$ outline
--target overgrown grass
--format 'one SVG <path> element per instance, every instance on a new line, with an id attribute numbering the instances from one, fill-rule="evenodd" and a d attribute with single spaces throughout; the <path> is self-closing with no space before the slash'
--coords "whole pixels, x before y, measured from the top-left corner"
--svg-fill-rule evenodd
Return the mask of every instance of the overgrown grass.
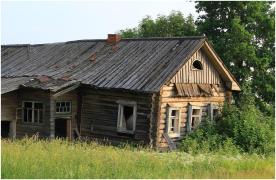
<path id="1" fill-rule="evenodd" d="M 239 154 L 230 156 L 219 154 L 202 154 L 192 155 L 182 152 L 159 153 L 149 149 L 135 149 L 127 147 L 122 148 L 111 146 L 106 146 L 93 143 L 71 143 L 59 140 L 47 141 L 31 139 L 23 139 L 14 141 L 2 140 L 1 159 L 2 157 L 1 165 L 2 169 L 1 174 L 1 178 L 274 178 L 274 156 L 265 157 L 257 155 Z"/>

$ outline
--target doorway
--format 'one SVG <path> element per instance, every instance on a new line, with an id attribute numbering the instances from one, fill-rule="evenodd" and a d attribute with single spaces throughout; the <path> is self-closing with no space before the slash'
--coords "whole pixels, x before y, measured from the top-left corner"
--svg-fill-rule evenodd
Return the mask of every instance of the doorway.
<path id="1" fill-rule="evenodd" d="M 63 118 L 57 118 L 59 119 L 55 119 L 55 137 L 61 138 L 65 138 L 69 137 L 70 139 L 70 120 Z"/>
<path id="2" fill-rule="evenodd" d="M 1 138 L 9 138 L 10 132 L 10 121 L 1 121 Z"/>

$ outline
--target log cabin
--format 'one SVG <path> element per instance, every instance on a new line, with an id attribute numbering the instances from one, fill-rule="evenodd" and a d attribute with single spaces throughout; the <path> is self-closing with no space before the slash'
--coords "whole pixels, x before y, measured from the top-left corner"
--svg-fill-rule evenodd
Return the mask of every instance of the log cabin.
<path id="1" fill-rule="evenodd" d="M 143 144 L 153 147 L 174 149 L 185 135 L 201 125 L 207 117 L 213 119 L 219 112 L 219 107 L 226 102 L 231 102 L 233 91 L 240 91 L 240 86 L 211 46 L 206 37 L 154 38 L 121 39 L 120 35 L 114 34 L 109 34 L 107 39 L 70 41 L 61 43 L 1 45 L 2 66 L 1 79 L 1 137 L 19 138 L 36 134 L 42 138 L 53 138 L 57 137 L 72 139 L 76 138 L 105 139 L 115 144 L 127 142 Z"/>

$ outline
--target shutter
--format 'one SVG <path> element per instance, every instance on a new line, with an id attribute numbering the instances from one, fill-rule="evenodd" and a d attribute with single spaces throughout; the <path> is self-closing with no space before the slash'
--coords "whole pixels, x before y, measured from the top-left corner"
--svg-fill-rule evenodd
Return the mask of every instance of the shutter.
<path id="1" fill-rule="evenodd" d="M 136 129 L 136 125 L 137 113 L 137 105 L 136 103 L 133 107 L 133 131 L 137 130 Z"/>
<path id="2" fill-rule="evenodd" d="M 178 125 L 178 129 L 179 137 L 181 133 L 180 132 L 181 127 L 180 129 L 181 123 L 181 108 L 177 109 L 179 110 Z"/>
<path id="3" fill-rule="evenodd" d="M 187 132 L 190 132 L 191 130 L 191 125 L 192 111 L 192 105 L 189 104 L 188 109 L 188 114 L 187 119 L 188 117 L 187 122 Z"/>
<path id="4" fill-rule="evenodd" d="M 119 104 L 118 107 L 118 111 L 117 124 L 117 129 L 120 129 L 121 125 L 121 121 L 122 111 L 122 107 L 121 106 L 123 105 Z"/>
<path id="5" fill-rule="evenodd" d="M 170 128 L 170 123 L 171 125 L 170 120 L 171 108 L 169 107 L 167 107 L 166 121 L 166 127 L 165 125 L 166 129 L 166 133 L 168 133 Z"/>
<path id="6" fill-rule="evenodd" d="M 213 104 L 211 104 L 213 103 L 209 104 L 208 111 L 209 117 L 212 122 L 213 118 Z"/>

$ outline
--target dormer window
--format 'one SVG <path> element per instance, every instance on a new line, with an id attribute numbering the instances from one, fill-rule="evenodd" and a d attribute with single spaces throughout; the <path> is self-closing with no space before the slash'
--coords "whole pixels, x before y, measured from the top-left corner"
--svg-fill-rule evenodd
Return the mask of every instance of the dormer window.
<path id="1" fill-rule="evenodd" d="M 192 69 L 195 70 L 203 70 L 203 66 L 201 62 L 199 60 L 195 60 L 192 64 Z"/>

